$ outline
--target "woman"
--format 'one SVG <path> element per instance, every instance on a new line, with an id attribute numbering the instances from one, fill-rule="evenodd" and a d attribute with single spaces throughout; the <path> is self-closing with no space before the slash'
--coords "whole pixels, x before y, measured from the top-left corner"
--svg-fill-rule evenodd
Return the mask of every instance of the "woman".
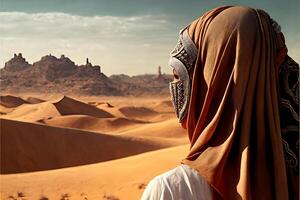
<path id="1" fill-rule="evenodd" d="M 280 31 L 280 27 L 264 11 L 245 7 L 233 6 L 224 6 L 209 11 L 180 32 L 179 42 L 171 54 L 170 65 L 174 71 L 174 81 L 170 84 L 171 94 L 176 113 L 182 126 L 187 129 L 191 145 L 189 153 L 180 166 L 154 178 L 147 187 L 141 199 L 172 199 L 176 200 L 203 199 L 207 200 L 212 199 L 298 199 L 297 184 L 298 179 L 299 119 L 299 65 L 288 57 L 283 35 Z"/>

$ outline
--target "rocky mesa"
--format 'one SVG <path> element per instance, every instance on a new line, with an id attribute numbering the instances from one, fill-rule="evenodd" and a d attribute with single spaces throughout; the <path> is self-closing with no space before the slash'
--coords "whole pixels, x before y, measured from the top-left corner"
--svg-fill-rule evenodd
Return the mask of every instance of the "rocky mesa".
<path id="1" fill-rule="evenodd" d="M 133 76 L 130 76 L 123 74 L 108 76 L 101 72 L 101 67 L 98 65 L 93 65 L 87 57 L 85 65 L 77 65 L 69 58 L 63 55 L 59 58 L 56 57 L 50 54 L 42 57 L 40 60 L 32 64 L 28 63 L 21 53 L 15 54 L 13 58 L 6 62 L 4 67 L 0 69 L 0 91 L 3 93 L 33 92 L 31 93 L 58 93 L 84 95 L 98 95 L 121 96 L 132 95 L 137 96 L 160 95 L 167 95 L 169 91 L 168 84 L 172 79 L 171 75 L 162 74 L 159 66 L 157 74 L 149 74 Z"/>

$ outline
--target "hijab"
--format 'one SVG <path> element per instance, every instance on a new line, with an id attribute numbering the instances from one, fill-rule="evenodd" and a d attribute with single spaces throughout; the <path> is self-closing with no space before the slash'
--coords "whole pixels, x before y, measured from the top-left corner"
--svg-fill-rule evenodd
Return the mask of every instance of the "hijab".
<path id="1" fill-rule="evenodd" d="M 282 33 L 274 30 L 269 16 L 265 11 L 245 7 L 233 6 L 224 6 L 209 11 L 191 23 L 188 29 L 189 35 L 198 48 L 198 53 L 194 68 L 192 79 L 191 97 L 187 115 L 182 127 L 186 127 L 191 145 L 189 153 L 182 163 L 186 164 L 197 171 L 223 199 L 289 199 L 288 182 L 284 154 L 281 137 L 279 110 L 278 69 L 285 59 L 287 52 Z"/>

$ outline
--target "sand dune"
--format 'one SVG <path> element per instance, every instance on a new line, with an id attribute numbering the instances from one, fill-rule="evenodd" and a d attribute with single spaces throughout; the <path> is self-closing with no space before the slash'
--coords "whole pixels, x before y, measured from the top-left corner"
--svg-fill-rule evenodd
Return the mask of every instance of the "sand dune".
<path id="1" fill-rule="evenodd" d="M 166 112 L 168 113 L 163 112 L 155 111 L 151 108 L 146 107 L 142 106 L 141 107 L 131 106 L 123 106 L 125 107 L 121 107 L 118 109 L 120 113 L 121 113 L 126 117 L 131 119 L 142 120 L 150 122 L 158 122 L 170 119 L 174 117 L 174 113 L 172 112 L 173 113 Z"/>
<path id="2" fill-rule="evenodd" d="M 188 145 L 159 150 L 150 152 L 112 161 L 104 162 L 97 164 L 54 170 L 31 173 L 4 175 L 0 176 L 3 182 L 2 199 L 8 199 L 8 196 L 17 196 L 17 192 L 22 192 L 26 199 L 38 199 L 45 196 L 49 199 L 60 199 L 63 195 L 68 196 L 73 200 L 93 199 L 109 199 L 132 200 L 139 199 L 146 185 L 150 179 L 159 174 L 175 167 L 179 164 L 181 160 L 185 157 L 188 150 Z"/>
<path id="3" fill-rule="evenodd" d="M 61 128 L 31 123 L 0 119 L 1 125 L 1 173 L 13 173 L 52 169 L 93 163 L 115 159 L 148 151 L 172 146 L 182 144 L 183 140 L 165 140 L 152 138 L 148 139 L 147 138 L 127 137 L 107 135 L 79 130 L 73 129 Z"/>
<path id="4" fill-rule="evenodd" d="M 35 104 L 44 102 L 46 101 L 35 97 L 28 97 L 27 96 L 26 101 L 32 104 Z"/>
<path id="5" fill-rule="evenodd" d="M 104 110 L 110 113 L 116 117 L 133 119 L 138 120 L 140 120 L 150 122 L 157 122 L 167 120 L 171 118 L 174 118 L 175 116 L 174 112 L 162 112 L 159 110 L 155 110 L 150 107 L 153 105 L 149 105 L 149 107 L 143 106 L 127 106 L 119 105 L 111 107 L 110 107 L 105 104 L 101 104 L 96 107 Z"/>
<path id="6" fill-rule="evenodd" d="M 175 116 L 171 102 L 165 98 L 141 98 L 123 97 L 69 97 L 56 94 L 42 97 L 30 94 L 27 98 L 10 96 L 4 96 L 4 101 L 0 103 L 1 120 L 1 182 L 3 182 L 1 192 L 1 199 L 23 199 L 44 199 L 69 199 L 75 200 L 92 199 L 104 199 L 108 200 L 129 199 L 138 199 L 147 183 L 151 178 L 178 165 L 188 150 L 188 138 L 185 130 L 181 128 Z"/>
<path id="7" fill-rule="evenodd" d="M 62 96 L 62 97 L 52 101 L 50 101 L 62 115 L 80 115 L 78 114 L 84 115 L 88 115 L 96 117 L 104 118 L 109 117 L 113 117 L 113 115 L 103 110 L 99 109 L 94 106 L 87 104 L 83 102 L 79 101 L 76 100 L 66 96 Z"/>
<path id="8" fill-rule="evenodd" d="M 174 115 L 175 115 L 173 106 L 171 100 L 164 100 L 162 101 L 157 103 L 152 106 L 152 109 L 155 111 L 163 112 L 167 113 L 171 112 L 169 113 L 174 113 Z"/>
<path id="9" fill-rule="evenodd" d="M 157 137 L 176 138 L 184 138 L 188 143 L 187 139 L 187 135 L 186 130 L 183 129 L 180 124 L 179 124 L 177 119 L 172 119 L 170 120 L 166 120 L 166 121 L 148 124 L 146 124 L 130 130 L 121 132 L 120 134 L 124 135 L 137 136 L 146 136 Z"/>
<path id="10" fill-rule="evenodd" d="M 103 106 L 112 108 L 115 107 L 108 102 L 98 102 L 90 101 L 86 103 L 90 104 L 88 105 L 98 106 L 102 105 Z"/>
<path id="11" fill-rule="evenodd" d="M 9 108 L 2 105 L 0 105 L 0 115 L 5 115 L 13 111 L 15 109 L 13 107 Z"/>
<path id="12" fill-rule="evenodd" d="M 1 117 L 8 119 L 11 119 L 21 121 L 27 121 L 34 122 L 42 120 L 52 119 L 52 118 L 64 115 L 89 115 L 95 117 L 102 118 L 113 117 L 113 115 L 105 111 L 94 106 L 89 105 L 71 98 L 63 96 L 55 100 L 40 103 L 32 104 L 25 104 L 21 105 L 14 109 L 9 112 L 8 108 L 1 108 L 1 112 L 6 113 L 6 115 Z M 38 99 L 33 98 L 30 100 L 38 101 Z"/>
<path id="13" fill-rule="evenodd" d="M 119 118 L 98 118 L 90 116 L 84 115 L 65 115 L 67 116 L 63 116 L 55 117 L 51 119 L 42 120 L 39 122 L 44 123 L 53 126 L 55 126 L 73 128 L 88 130 L 93 131 L 108 132 L 110 133 L 124 131 L 138 127 L 147 123 L 142 121 L 131 119 L 123 118 L 117 117 Z"/>
<path id="14" fill-rule="evenodd" d="M 4 106 L 8 108 L 16 107 L 28 102 L 23 99 L 22 98 L 10 95 L 6 95 L 4 96 L 0 96 L 0 105 Z"/>
<path id="15" fill-rule="evenodd" d="M 52 103 L 48 102 L 42 102 L 44 103 L 34 104 L 24 104 L 19 106 L 6 115 L 1 117 L 8 119 L 11 119 L 20 121 L 35 122 L 39 120 L 52 118 L 61 115 L 60 113 Z"/>
<path id="16" fill-rule="evenodd" d="M 113 116 L 121 118 L 127 118 L 122 112 L 121 113 L 118 106 L 115 106 L 111 107 L 106 105 L 108 104 L 100 104 L 96 106 L 96 107 L 112 114 Z"/>
<path id="17" fill-rule="evenodd" d="M 158 115 L 159 113 L 154 111 L 150 109 L 145 107 L 141 107 L 127 106 L 128 107 L 123 107 L 119 108 L 119 111 L 125 115 L 126 117 L 133 118 L 137 118 L 152 117 Z"/>

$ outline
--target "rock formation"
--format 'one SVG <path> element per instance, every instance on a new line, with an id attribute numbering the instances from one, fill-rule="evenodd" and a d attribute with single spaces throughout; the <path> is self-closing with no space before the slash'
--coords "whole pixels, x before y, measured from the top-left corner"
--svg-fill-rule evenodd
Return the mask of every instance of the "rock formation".
<path id="1" fill-rule="evenodd" d="M 86 59 L 86 63 L 87 64 L 78 66 L 79 73 L 78 73 L 80 77 L 89 76 L 94 76 L 101 75 L 101 67 L 98 65 L 92 65 L 92 63 L 90 63 L 88 58 Z"/>
<path id="2" fill-rule="evenodd" d="M 0 69 L 0 92 L 23 92 L 53 93 L 92 95 L 154 95 L 169 94 L 168 83 L 171 79 L 170 75 L 161 74 L 161 68 L 158 69 L 158 74 L 150 74 L 134 76 L 120 75 L 113 75 L 109 77 L 102 73 L 100 65 L 93 65 L 87 57 L 85 65 L 77 65 L 70 59 L 64 55 L 58 58 L 50 54 L 42 57 L 39 61 L 35 62 L 31 66 L 22 56 L 22 54 L 15 54 L 13 58 L 6 63 L 4 68 Z"/>
<path id="3" fill-rule="evenodd" d="M 7 62 L 5 64 L 4 69 L 10 71 L 15 71 L 22 70 L 27 69 L 25 68 L 32 66 L 24 59 L 26 58 L 23 58 L 21 53 L 17 54 L 19 55 L 15 54 L 14 53 L 14 57 Z"/>

